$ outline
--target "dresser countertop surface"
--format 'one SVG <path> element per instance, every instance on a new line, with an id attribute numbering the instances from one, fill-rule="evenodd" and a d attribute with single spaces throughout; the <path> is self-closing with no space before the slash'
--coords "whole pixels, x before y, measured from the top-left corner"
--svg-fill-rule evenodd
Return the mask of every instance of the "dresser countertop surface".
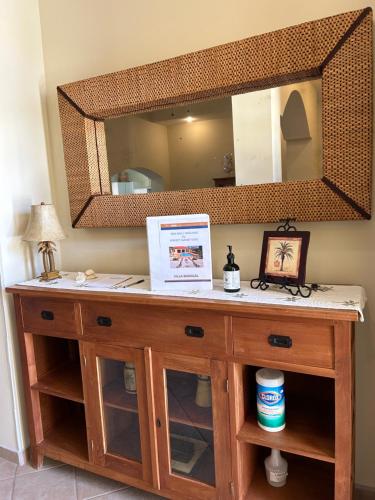
<path id="1" fill-rule="evenodd" d="M 143 283 L 127 288 L 112 289 L 111 286 L 130 276 L 117 274 L 99 274 L 97 279 L 86 281 L 83 286 L 78 286 L 75 280 L 76 273 L 63 272 L 63 278 L 47 283 L 35 279 L 6 288 L 7 292 L 21 295 L 46 296 L 63 299 L 108 301 L 122 303 L 130 303 L 148 305 L 171 306 L 185 308 L 202 308 L 208 310 L 219 310 L 223 312 L 224 306 L 227 313 L 240 314 L 255 314 L 262 311 L 281 316 L 294 316 L 336 320 L 356 321 L 363 318 L 363 311 L 366 301 L 366 295 L 364 289 L 359 286 L 337 285 L 321 285 L 317 291 L 313 291 L 309 298 L 295 297 L 285 290 L 281 290 L 279 286 L 273 284 L 267 291 L 255 290 L 250 287 L 249 282 L 241 282 L 241 290 L 236 293 L 230 294 L 223 291 L 223 280 L 214 280 L 213 290 L 170 291 L 151 291 L 149 277 L 145 276 L 133 275 L 129 283 L 143 279 Z"/>

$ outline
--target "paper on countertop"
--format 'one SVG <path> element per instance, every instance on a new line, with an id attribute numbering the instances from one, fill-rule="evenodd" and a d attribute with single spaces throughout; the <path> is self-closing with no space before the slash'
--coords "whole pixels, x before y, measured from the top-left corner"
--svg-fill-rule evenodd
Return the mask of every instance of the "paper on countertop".
<path id="1" fill-rule="evenodd" d="M 230 294 L 223 291 L 223 280 L 213 280 L 213 290 L 199 290 L 192 287 L 190 291 L 167 290 L 155 292 L 150 290 L 150 281 L 149 276 L 113 274 L 97 274 L 97 279 L 88 280 L 80 287 L 75 281 L 76 272 L 62 272 L 62 278 L 49 282 L 41 282 L 38 278 L 18 284 L 29 286 L 67 290 L 76 290 L 80 288 L 89 291 L 140 294 L 146 294 L 164 296 L 199 298 L 205 299 L 233 301 L 239 302 L 289 306 L 347 310 L 356 310 L 359 314 L 360 320 L 364 321 L 363 311 L 367 300 L 365 291 L 361 286 L 339 285 L 321 285 L 318 291 L 313 291 L 309 298 L 295 297 L 285 290 L 281 290 L 277 285 L 272 285 L 265 291 L 251 289 L 249 282 L 241 282 L 241 290 L 236 293 Z M 131 278 L 122 285 L 128 285 L 142 279 L 146 280 L 144 282 L 128 288 L 110 288 L 115 284 L 131 276 Z"/>

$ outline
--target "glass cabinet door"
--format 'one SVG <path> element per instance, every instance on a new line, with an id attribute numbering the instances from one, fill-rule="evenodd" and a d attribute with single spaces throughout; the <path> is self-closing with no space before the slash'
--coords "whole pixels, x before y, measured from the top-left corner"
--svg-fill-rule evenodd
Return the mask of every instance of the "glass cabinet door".
<path id="1" fill-rule="evenodd" d="M 94 448 L 94 461 L 103 466 L 119 470 L 125 474 L 141 479 L 150 480 L 151 472 L 149 445 L 149 430 L 147 414 L 147 403 L 145 385 L 145 371 L 143 351 L 135 349 L 114 348 L 102 347 L 91 344 L 87 348 L 92 369 L 90 373 L 95 373 L 96 377 L 92 382 L 95 387 L 91 412 L 96 415 L 93 425 L 97 427 L 95 434 L 98 438 Z"/>
<path id="2" fill-rule="evenodd" d="M 135 364 L 131 361 L 127 361 L 111 359 L 99 356 L 97 360 L 99 366 L 101 394 L 103 413 L 103 424 L 105 437 L 106 453 L 132 460 L 139 463 L 142 463 L 138 404 L 136 380 L 137 376 Z"/>
<path id="3" fill-rule="evenodd" d="M 207 375 L 184 372 L 176 370 L 168 369 L 164 371 L 166 379 L 169 443 L 170 454 L 169 455 L 170 469 L 174 474 L 194 479 L 203 483 L 215 486 L 215 468 L 212 411 L 211 377 Z"/>
<path id="4" fill-rule="evenodd" d="M 226 366 L 224 362 L 158 353 L 153 355 L 153 368 L 156 398 L 156 409 L 159 423 L 158 434 L 158 444 L 162 486 L 175 491 L 184 491 L 191 496 L 199 498 L 230 498 L 231 461 L 230 457 L 229 430 L 228 395 L 226 391 Z"/>

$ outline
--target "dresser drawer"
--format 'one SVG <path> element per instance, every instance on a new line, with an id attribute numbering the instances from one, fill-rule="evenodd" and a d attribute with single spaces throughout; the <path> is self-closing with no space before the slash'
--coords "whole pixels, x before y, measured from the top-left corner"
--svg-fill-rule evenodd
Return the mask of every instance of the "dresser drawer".
<path id="1" fill-rule="evenodd" d="M 69 337 L 77 335 L 77 326 L 74 303 L 57 300 L 40 298 L 22 297 L 21 300 L 24 331 L 30 333 L 42 333 Z"/>
<path id="2" fill-rule="evenodd" d="M 334 335 L 333 326 L 321 323 L 303 323 L 241 318 L 235 317 L 232 322 L 234 342 L 234 355 L 253 360 L 267 360 L 318 367 L 334 368 Z"/>
<path id="3" fill-rule="evenodd" d="M 194 353 L 204 356 L 226 354 L 226 335 L 224 315 L 187 309 L 179 310 L 161 307 L 133 305 L 126 304 L 122 305 L 114 305 L 103 303 L 87 303 L 82 305 L 83 335 L 93 340 L 117 343 L 126 346 L 132 346 L 141 347 L 148 346 L 171 352 Z"/>

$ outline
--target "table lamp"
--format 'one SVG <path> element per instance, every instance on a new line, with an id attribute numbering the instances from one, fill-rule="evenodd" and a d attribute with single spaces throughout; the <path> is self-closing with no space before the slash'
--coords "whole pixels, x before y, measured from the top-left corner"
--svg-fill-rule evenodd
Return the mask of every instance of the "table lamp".
<path id="1" fill-rule="evenodd" d="M 60 273 L 55 269 L 55 265 L 53 253 L 56 250 L 54 241 L 65 239 L 66 237 L 57 216 L 55 208 L 52 204 L 46 204 L 42 202 L 40 205 L 32 205 L 30 217 L 26 231 L 23 237 L 24 241 L 38 242 L 38 252 L 42 253 L 44 270 L 41 274 L 41 281 L 49 281 L 61 277 Z"/>

